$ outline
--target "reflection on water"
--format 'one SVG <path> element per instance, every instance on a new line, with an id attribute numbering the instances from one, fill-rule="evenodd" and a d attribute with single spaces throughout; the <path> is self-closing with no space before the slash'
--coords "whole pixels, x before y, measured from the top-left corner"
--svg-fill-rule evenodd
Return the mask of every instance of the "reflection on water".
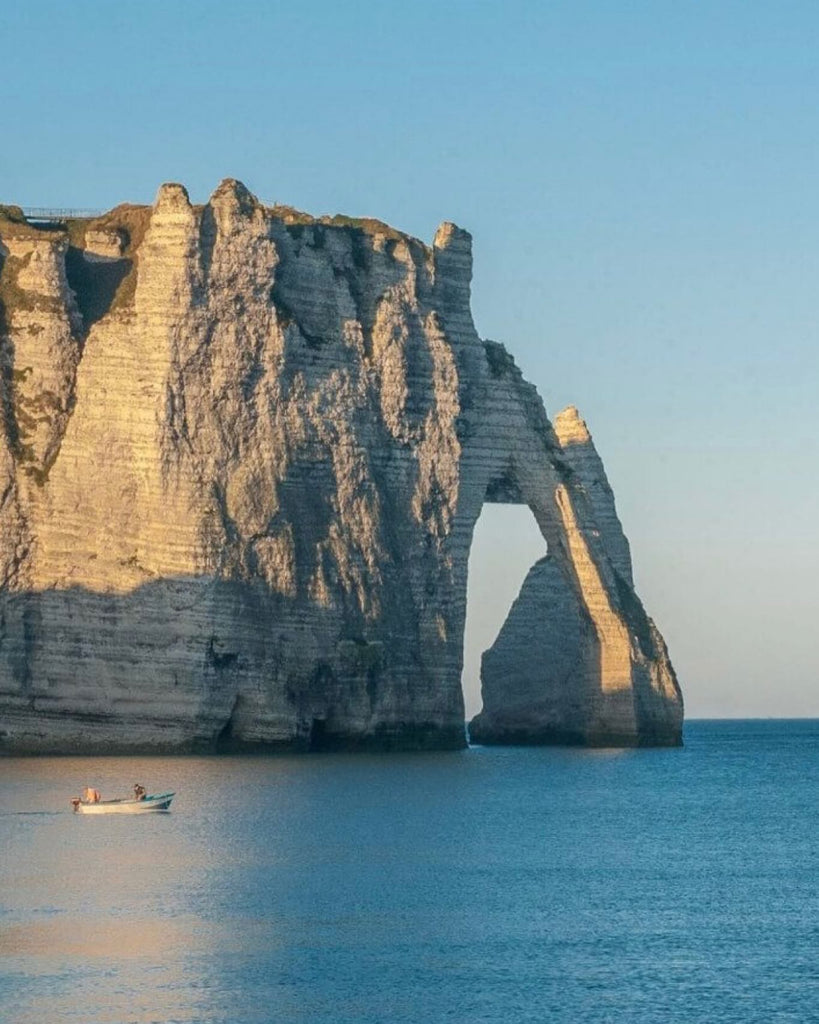
<path id="1" fill-rule="evenodd" d="M 296 1022 L 539 1021 L 734 1021 L 740 1006 L 745 1020 L 804 1020 L 806 1005 L 819 1005 L 814 959 L 817 898 L 817 723 L 723 723 L 690 727 L 684 751 L 483 750 L 411 756 L 317 756 L 297 758 L 0 759 L 0 1017 L 19 1024 L 100 1024 L 104 1022 Z M 177 790 L 170 815 L 87 817 L 73 814 L 67 800 L 88 783 L 110 796 L 126 793 L 137 780 L 153 791 Z"/>
<path id="2" fill-rule="evenodd" d="M 48 1022 L 202 1020 L 206 1009 L 196 992 L 202 988 L 202 960 L 213 950 L 212 933 L 203 919 L 187 912 L 172 893 L 188 870 L 203 870 L 211 858 L 206 844 L 190 844 L 166 815 L 140 819 L 84 817 L 73 814 L 68 800 L 91 781 L 108 797 L 128 790 L 133 772 L 163 772 L 176 763 L 189 775 L 190 769 L 174 759 L 154 765 L 125 759 L 60 759 L 1 761 L 0 852 L 2 856 L 2 925 L 0 929 L 0 971 L 3 1012 L 20 1024 Z"/>
<path id="3" fill-rule="evenodd" d="M 0 936 L 0 956 L 30 956 L 94 958 L 143 956 L 157 959 L 166 958 L 180 948 L 186 948 L 191 952 L 202 946 L 202 922 L 192 918 L 187 921 L 131 918 L 127 920 L 102 922 L 72 918 L 59 918 L 54 919 L 12 924 L 4 928 Z"/>

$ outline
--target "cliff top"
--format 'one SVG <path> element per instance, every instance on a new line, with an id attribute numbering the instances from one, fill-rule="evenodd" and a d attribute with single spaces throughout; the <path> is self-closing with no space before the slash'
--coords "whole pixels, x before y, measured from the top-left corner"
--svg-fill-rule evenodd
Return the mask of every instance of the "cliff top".
<path id="1" fill-rule="evenodd" d="M 468 237 L 468 233 L 446 221 L 439 226 L 432 246 L 374 217 L 354 217 L 342 214 L 313 215 L 286 204 L 264 204 L 237 179 L 223 179 L 206 204 L 190 204 L 187 189 L 173 182 L 160 185 L 154 205 L 123 203 L 98 216 L 77 217 L 58 222 L 42 223 L 29 222 L 20 206 L 0 203 L 0 236 L 16 239 L 58 238 L 67 236 L 69 244 L 84 248 L 87 234 L 92 231 L 118 231 L 124 234 L 124 251 L 136 248 L 144 235 L 152 211 L 171 196 L 200 213 L 207 206 L 229 197 L 247 211 L 256 206 L 289 228 L 301 228 L 314 226 L 359 231 L 373 237 L 379 236 L 387 240 L 400 241 L 421 247 L 426 251 L 449 244 L 454 236 Z"/>

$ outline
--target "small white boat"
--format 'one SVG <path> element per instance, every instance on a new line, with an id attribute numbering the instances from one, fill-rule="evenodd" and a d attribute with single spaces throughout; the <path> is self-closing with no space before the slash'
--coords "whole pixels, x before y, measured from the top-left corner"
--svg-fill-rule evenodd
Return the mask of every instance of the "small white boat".
<path id="1" fill-rule="evenodd" d="M 71 802 L 75 812 L 85 814 L 135 814 L 168 811 L 175 792 L 168 792 L 163 794 L 153 795 L 146 795 L 139 799 L 130 798 L 90 801 L 80 798 L 74 798 Z"/>

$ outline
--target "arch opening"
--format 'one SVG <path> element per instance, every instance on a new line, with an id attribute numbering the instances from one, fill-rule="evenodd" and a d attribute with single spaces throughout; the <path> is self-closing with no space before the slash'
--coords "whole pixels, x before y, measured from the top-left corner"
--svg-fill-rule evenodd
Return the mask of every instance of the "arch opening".
<path id="1" fill-rule="evenodd" d="M 475 526 L 468 560 L 466 611 L 462 675 L 461 679 L 466 717 L 469 721 L 482 708 L 480 674 L 481 656 L 494 642 L 503 625 L 529 571 L 535 562 L 547 555 L 547 544 L 529 507 L 524 504 L 512 503 L 495 504 L 490 501 L 485 502 Z"/>

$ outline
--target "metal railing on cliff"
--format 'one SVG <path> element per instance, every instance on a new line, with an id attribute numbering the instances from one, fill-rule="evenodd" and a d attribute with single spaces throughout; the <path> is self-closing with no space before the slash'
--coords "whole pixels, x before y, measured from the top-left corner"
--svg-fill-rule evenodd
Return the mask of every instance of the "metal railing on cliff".
<path id="1" fill-rule="evenodd" d="M 61 223 L 74 219 L 94 218 L 100 215 L 104 211 L 87 209 L 54 208 L 28 207 L 22 211 L 27 220 L 43 222 Z"/>

